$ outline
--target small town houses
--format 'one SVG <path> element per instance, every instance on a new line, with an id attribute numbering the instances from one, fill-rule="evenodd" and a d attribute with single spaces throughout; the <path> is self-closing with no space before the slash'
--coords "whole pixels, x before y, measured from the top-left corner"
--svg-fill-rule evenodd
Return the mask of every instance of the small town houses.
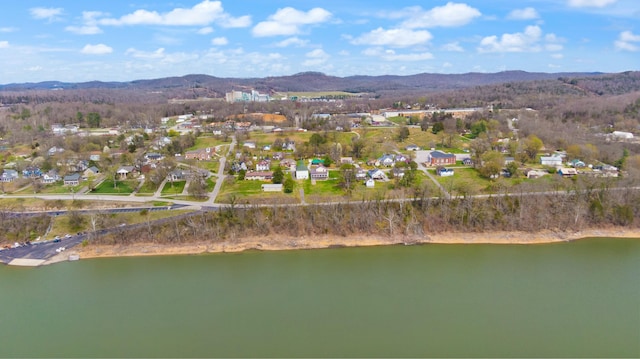
<path id="1" fill-rule="evenodd" d="M 212 156 L 215 151 L 212 148 L 208 147 L 206 148 L 188 151 L 185 152 L 185 159 L 190 160 L 188 159 L 193 159 L 202 161 L 206 161 L 211 160 Z"/>

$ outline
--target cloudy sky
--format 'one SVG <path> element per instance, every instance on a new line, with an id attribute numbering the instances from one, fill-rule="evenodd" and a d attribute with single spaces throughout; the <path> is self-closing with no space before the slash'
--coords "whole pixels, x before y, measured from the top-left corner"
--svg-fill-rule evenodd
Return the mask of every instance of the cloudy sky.
<path id="1" fill-rule="evenodd" d="M 207 74 L 220 77 L 261 77 L 293 74 L 305 71 L 319 71 L 334 76 L 433 73 L 495 72 L 506 70 L 541 72 L 588 71 L 613 72 L 640 70 L 640 0 L 499 0 L 433 1 L 400 0 L 390 1 L 355 0 L 305 1 L 301 0 L 180 0 L 170 1 L 158 0 L 132 1 L 24 0 L 4 1 L 0 17 L 0 84 L 54 80 L 67 81 L 122 81 L 194 74 Z"/>

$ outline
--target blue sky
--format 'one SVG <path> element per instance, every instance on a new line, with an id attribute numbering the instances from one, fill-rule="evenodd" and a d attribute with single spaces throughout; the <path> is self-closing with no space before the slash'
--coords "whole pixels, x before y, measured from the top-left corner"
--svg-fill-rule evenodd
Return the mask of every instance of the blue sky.
<path id="1" fill-rule="evenodd" d="M 119 0 L 101 1 L 43 0 L 4 1 L 0 19 L 0 83 L 49 81 L 123 81 L 195 74 L 242 78 L 287 75 L 305 71 L 319 71 L 334 76 L 434 73 L 496 72 L 506 70 L 522 70 L 534 72 L 561 72 L 584 71 L 616 72 L 640 69 L 640 0 L 507 0 L 429 1 L 405 0 L 387 1 L 353 0 L 308 1 L 296 0 L 253 0 L 233 1 L 193 0 L 132 2 Z"/>

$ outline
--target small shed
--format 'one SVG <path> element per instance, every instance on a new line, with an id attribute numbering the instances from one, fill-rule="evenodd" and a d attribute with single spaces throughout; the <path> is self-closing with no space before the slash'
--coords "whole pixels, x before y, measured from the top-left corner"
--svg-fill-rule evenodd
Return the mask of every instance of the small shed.
<path id="1" fill-rule="evenodd" d="M 262 184 L 261 187 L 263 192 L 282 192 L 283 186 L 282 184 Z"/>

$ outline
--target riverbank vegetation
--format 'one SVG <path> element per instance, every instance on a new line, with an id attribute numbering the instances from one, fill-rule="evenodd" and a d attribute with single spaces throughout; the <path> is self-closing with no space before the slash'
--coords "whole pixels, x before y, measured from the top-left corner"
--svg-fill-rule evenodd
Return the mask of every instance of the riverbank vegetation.
<path id="1" fill-rule="evenodd" d="M 637 219 L 640 215 L 640 192 L 631 188 L 611 188 L 604 185 L 593 186 L 588 183 L 577 183 L 574 189 L 568 192 L 543 192 L 536 194 L 500 194 L 482 198 L 469 196 L 452 198 L 434 197 L 427 191 L 412 199 L 380 200 L 333 204 L 298 206 L 252 206 L 241 208 L 233 205 L 218 211 L 205 212 L 159 221 L 151 225 L 116 232 L 94 238 L 95 244 L 125 245 L 137 243 L 152 243 L 175 244 L 208 241 L 226 241 L 231 243 L 245 237 L 267 237 L 278 236 L 293 237 L 375 235 L 403 238 L 412 238 L 452 232 L 547 231 L 567 232 L 612 227 L 637 228 L 640 223 Z"/>

